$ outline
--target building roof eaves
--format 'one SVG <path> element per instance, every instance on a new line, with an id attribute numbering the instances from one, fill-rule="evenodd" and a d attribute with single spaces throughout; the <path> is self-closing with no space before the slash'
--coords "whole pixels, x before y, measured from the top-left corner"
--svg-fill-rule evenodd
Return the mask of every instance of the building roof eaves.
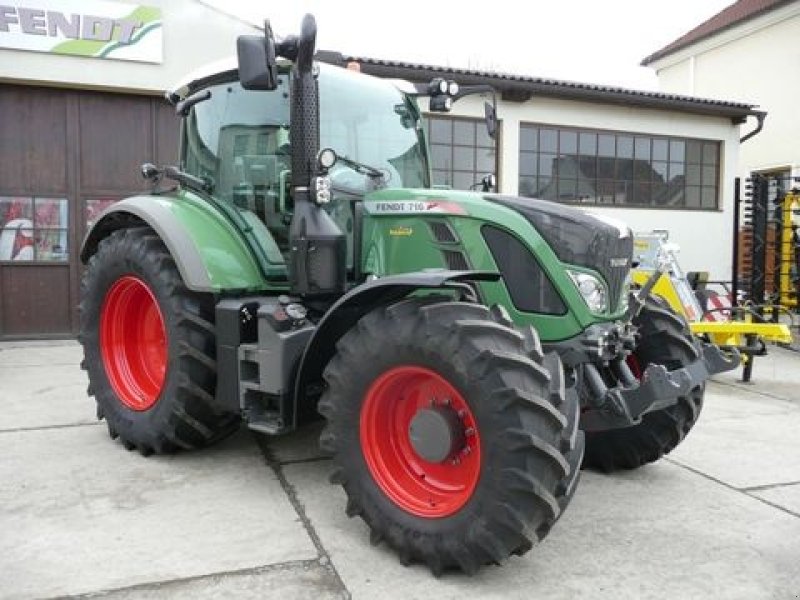
<path id="1" fill-rule="evenodd" d="M 737 120 L 756 113 L 756 105 L 743 103 L 624 88 L 619 87 L 545 78 L 525 76 L 499 72 L 422 64 L 409 62 L 345 55 L 323 51 L 318 54 L 319 61 L 343 65 L 354 61 L 360 64 L 363 72 L 383 77 L 403 78 L 424 81 L 436 76 L 449 75 L 457 76 L 459 83 L 463 85 L 489 83 L 500 91 L 524 92 L 551 97 L 651 108 L 725 117 Z"/>

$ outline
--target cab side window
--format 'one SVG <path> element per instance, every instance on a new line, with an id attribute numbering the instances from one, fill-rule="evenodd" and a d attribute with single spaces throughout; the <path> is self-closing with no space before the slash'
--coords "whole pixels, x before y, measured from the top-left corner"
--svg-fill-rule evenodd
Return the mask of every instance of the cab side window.
<path id="1" fill-rule="evenodd" d="M 253 211 L 266 224 L 282 251 L 288 250 L 288 227 L 291 215 L 290 186 L 290 166 L 289 131 L 284 126 L 243 128 L 239 126 L 231 126 L 231 130 L 221 133 L 223 138 L 231 138 L 220 142 L 231 146 L 230 150 L 225 150 L 223 155 L 231 157 L 225 169 L 226 184 L 223 188 L 231 190 L 231 200 L 239 208 Z"/>
<path id="2" fill-rule="evenodd" d="M 245 91 L 237 81 L 210 87 L 211 98 L 195 105 L 185 122 L 182 158 L 184 169 L 192 174 L 209 178 L 214 182 L 214 196 L 243 210 L 252 212 L 266 225 L 273 239 L 274 247 L 270 253 L 279 262 L 283 262 L 281 254 L 288 251 L 288 231 L 292 207 L 290 195 L 289 100 L 288 77 L 281 75 L 278 90 L 262 92 Z"/>

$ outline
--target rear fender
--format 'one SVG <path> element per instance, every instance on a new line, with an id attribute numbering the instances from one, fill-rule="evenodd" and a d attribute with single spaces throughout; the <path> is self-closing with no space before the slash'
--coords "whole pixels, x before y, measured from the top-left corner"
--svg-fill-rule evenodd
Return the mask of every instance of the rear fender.
<path id="1" fill-rule="evenodd" d="M 240 234 L 228 220 L 207 203 L 188 194 L 179 197 L 164 195 L 145 195 L 130 197 L 114 204 L 103 212 L 88 232 L 82 246 L 80 257 L 84 265 L 96 251 L 100 241 L 117 229 L 145 224 L 151 227 L 165 244 L 176 263 L 185 284 L 192 291 L 216 293 L 226 290 L 262 290 L 268 287 L 264 274 Z M 273 241 L 265 227 L 263 232 L 257 232 L 266 239 Z M 278 263 L 276 258 L 275 269 L 284 269 L 283 265 Z M 257 228 L 260 223 L 256 219 L 251 225 Z"/>

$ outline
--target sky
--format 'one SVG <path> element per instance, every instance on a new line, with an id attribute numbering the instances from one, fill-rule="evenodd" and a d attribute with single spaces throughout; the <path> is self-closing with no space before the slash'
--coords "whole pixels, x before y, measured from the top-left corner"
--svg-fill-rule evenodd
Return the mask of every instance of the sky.
<path id="1" fill-rule="evenodd" d="M 447 66 L 481 69 L 591 83 L 601 83 L 643 90 L 658 90 L 657 77 L 652 69 L 638 66 L 644 57 L 661 48 L 729 5 L 735 0 L 512 0 L 487 0 L 483 2 L 410 0 L 400 2 L 299 0 L 272 2 L 261 0 L 200 0 L 208 4 L 252 22 L 260 23 L 268 17 L 277 36 L 298 33 L 302 16 L 309 11 L 316 17 L 318 29 L 317 48 L 355 55 Z"/>

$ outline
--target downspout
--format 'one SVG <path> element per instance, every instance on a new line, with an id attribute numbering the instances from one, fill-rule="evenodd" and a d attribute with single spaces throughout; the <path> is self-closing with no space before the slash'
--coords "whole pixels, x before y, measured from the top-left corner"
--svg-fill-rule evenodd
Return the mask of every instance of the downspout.
<path id="1" fill-rule="evenodd" d="M 767 111 L 754 111 L 750 114 L 756 117 L 757 121 L 757 125 L 755 129 L 747 134 L 740 138 L 740 144 L 748 140 L 756 135 L 762 131 L 765 119 L 767 115 Z"/>
<path id="2" fill-rule="evenodd" d="M 735 181 L 733 228 L 732 286 L 732 301 L 735 305 L 738 299 L 739 275 L 738 277 L 739 263 L 739 226 L 741 207 L 741 186 L 740 179 L 738 176 Z M 740 138 L 740 144 L 755 136 L 762 131 L 765 119 L 767 115 L 766 111 L 753 111 L 751 114 L 756 117 L 757 121 L 756 128 L 747 134 Z"/>

